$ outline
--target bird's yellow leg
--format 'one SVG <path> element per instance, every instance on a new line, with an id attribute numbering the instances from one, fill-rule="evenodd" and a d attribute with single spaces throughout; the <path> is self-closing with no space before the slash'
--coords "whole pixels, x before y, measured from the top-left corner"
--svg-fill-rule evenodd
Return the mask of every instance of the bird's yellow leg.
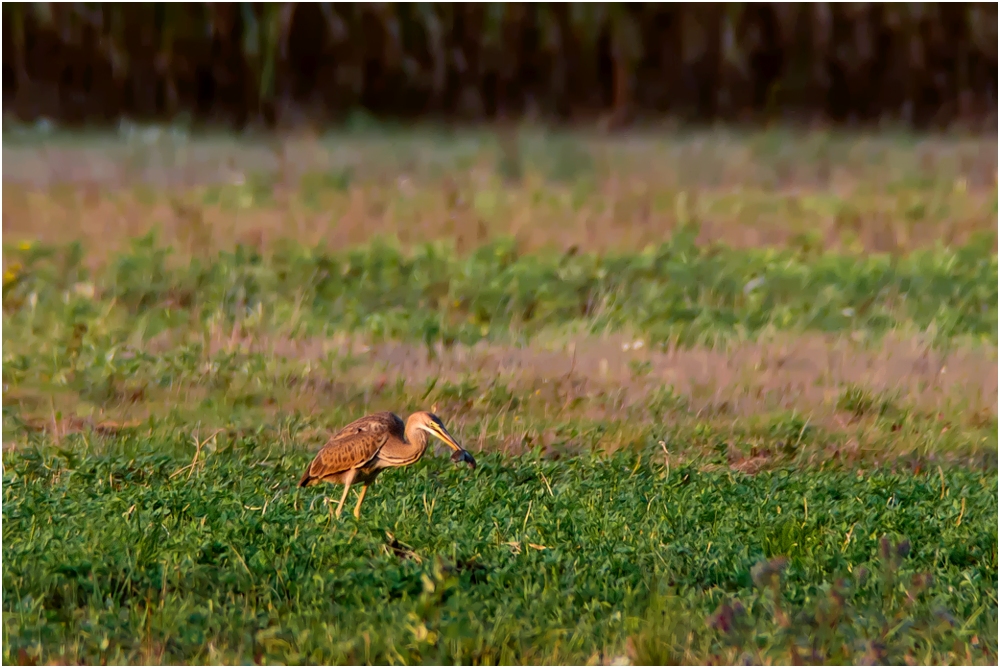
<path id="1" fill-rule="evenodd" d="M 360 509 L 364 498 L 368 488 L 368 484 L 364 484 L 361 489 L 358 501 L 355 508 L 353 513 L 356 518 L 360 518 Z"/>
<path id="2" fill-rule="evenodd" d="M 336 510 L 335 514 L 339 519 L 350 488 L 355 476 L 356 472 L 355 470 L 351 470 L 346 475 L 343 483 L 344 487 L 343 493 Z"/>

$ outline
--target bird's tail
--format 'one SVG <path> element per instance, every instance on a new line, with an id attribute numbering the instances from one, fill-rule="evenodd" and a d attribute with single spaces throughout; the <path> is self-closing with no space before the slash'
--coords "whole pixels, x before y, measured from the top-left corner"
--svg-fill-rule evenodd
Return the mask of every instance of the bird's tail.
<path id="1" fill-rule="evenodd" d="M 305 487 L 309 486 L 313 479 L 310 475 L 308 468 L 298 483 L 298 487 Z"/>

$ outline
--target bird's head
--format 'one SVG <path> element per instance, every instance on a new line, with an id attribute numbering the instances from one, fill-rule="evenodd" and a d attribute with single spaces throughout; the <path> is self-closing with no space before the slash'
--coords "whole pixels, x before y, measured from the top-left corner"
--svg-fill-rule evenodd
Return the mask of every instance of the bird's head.
<path id="1" fill-rule="evenodd" d="M 460 446 L 437 416 L 430 412 L 422 411 L 414 414 L 410 419 L 415 421 L 415 426 L 440 440 L 450 447 L 454 452 L 451 458 L 454 462 L 465 462 L 471 468 L 476 468 L 475 460 L 470 453 Z"/>

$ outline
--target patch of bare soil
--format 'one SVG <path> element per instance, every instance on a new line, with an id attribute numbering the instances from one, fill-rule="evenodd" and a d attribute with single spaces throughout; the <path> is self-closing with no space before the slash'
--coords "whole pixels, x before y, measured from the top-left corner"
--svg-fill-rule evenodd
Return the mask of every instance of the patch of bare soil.
<path id="1" fill-rule="evenodd" d="M 580 337 L 546 345 L 542 343 L 523 348 L 482 343 L 472 347 L 437 348 L 432 356 L 425 347 L 404 343 L 370 343 L 345 337 L 321 340 L 240 340 L 221 338 L 211 341 L 212 350 L 242 350 L 306 361 L 350 353 L 360 359 L 336 382 L 381 387 L 405 378 L 408 388 L 422 387 L 435 378 L 453 382 L 502 383 L 512 390 L 540 393 L 542 400 L 551 399 L 554 386 L 569 387 L 576 396 L 614 395 L 619 409 L 639 404 L 668 385 L 694 412 L 746 416 L 773 410 L 796 410 L 832 427 L 842 426 L 846 418 L 836 405 L 849 387 L 926 411 L 952 408 L 971 415 L 996 415 L 998 391 L 997 350 L 989 347 L 960 347 L 948 352 L 937 351 L 919 338 L 895 336 L 867 346 L 843 337 L 810 334 L 776 336 L 772 339 L 734 344 L 727 349 L 676 348 L 665 351 L 650 350 L 641 339 L 618 336 L 604 338 Z"/>
<path id="2" fill-rule="evenodd" d="M 597 421 L 610 428 L 599 435 L 600 447 L 612 450 L 648 437 L 650 426 L 710 424 L 722 434 L 759 416 L 768 423 L 776 414 L 794 410 L 810 424 L 840 435 L 818 450 L 802 451 L 809 463 L 832 460 L 844 462 L 881 461 L 919 451 L 912 429 L 986 428 L 997 416 L 997 349 L 986 346 L 957 347 L 949 352 L 935 351 L 917 337 L 894 336 L 867 346 L 846 338 L 811 334 L 732 344 L 728 349 L 690 349 L 652 350 L 639 339 L 623 336 L 538 339 L 529 347 L 486 344 L 429 351 L 423 346 L 396 342 L 376 343 L 343 334 L 327 338 L 297 339 L 240 335 L 215 329 L 206 338 L 208 353 L 261 354 L 270 360 L 266 379 L 245 380 L 212 389 L 215 380 L 194 377 L 134 402 L 116 399 L 73 417 L 83 406 L 77 396 L 51 397 L 46 389 L 7 397 L 26 408 L 22 417 L 28 430 L 45 430 L 56 438 L 83 429 L 111 432 L 135 427 L 138 421 L 179 408 L 200 424 L 198 405 L 214 391 L 216 401 L 241 401 L 253 395 L 253 423 L 258 425 L 270 415 L 294 412 L 307 417 L 310 424 L 292 439 L 305 447 L 316 447 L 349 416 L 385 409 L 404 414 L 417 409 L 438 410 L 458 433 L 477 422 L 479 437 L 473 447 L 517 454 L 539 445 L 553 458 L 577 448 L 579 434 L 570 440 L 555 426 L 567 420 Z M 746 447 L 729 442 L 726 467 L 752 475 L 787 457 L 782 439 L 765 438 Z M 165 333 L 146 343 L 149 353 L 171 350 L 184 341 L 185 335 Z M 890 415 L 909 415 L 918 421 L 911 425 L 876 421 L 881 403 L 891 402 Z M 662 445 L 666 461 L 676 464 L 688 456 L 684 444 Z M 962 452 L 939 451 L 941 457 L 963 457 Z M 65 415 L 56 423 L 57 408 Z M 973 456 L 991 457 L 987 450 Z"/>
<path id="3" fill-rule="evenodd" d="M 763 342 L 737 344 L 727 351 L 704 349 L 674 349 L 664 352 L 650 351 L 640 340 L 617 337 L 602 340 L 580 339 L 559 350 L 480 347 L 446 353 L 439 362 L 431 363 L 423 353 L 405 345 L 383 346 L 372 351 L 373 359 L 383 362 L 387 371 L 399 370 L 410 378 L 427 377 L 440 370 L 447 374 L 474 369 L 477 375 L 509 376 L 516 385 L 531 388 L 565 377 L 607 391 L 623 390 L 633 401 L 642 401 L 650 391 L 669 384 L 677 394 L 688 397 L 694 410 L 711 409 L 725 403 L 732 414 L 747 415 L 763 410 L 781 408 L 815 413 L 831 409 L 846 386 L 856 385 L 875 393 L 889 393 L 900 401 L 924 407 L 939 406 L 945 400 L 962 399 L 973 409 L 986 408 L 997 412 L 997 371 L 996 350 L 960 350 L 944 355 L 915 340 L 888 340 L 873 351 L 841 338 L 808 335 Z"/>

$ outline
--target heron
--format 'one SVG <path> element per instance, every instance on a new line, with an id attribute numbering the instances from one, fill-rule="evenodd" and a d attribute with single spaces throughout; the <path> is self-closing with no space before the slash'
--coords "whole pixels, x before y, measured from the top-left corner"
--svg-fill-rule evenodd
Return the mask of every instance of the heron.
<path id="1" fill-rule="evenodd" d="M 476 466 L 475 459 L 451 435 L 437 416 L 430 412 L 421 411 L 411 414 L 405 422 L 393 412 L 380 412 L 357 419 L 333 435 L 319 451 L 302 476 L 298 486 L 306 487 L 324 482 L 344 484 L 343 493 L 336 510 L 336 517 L 340 516 L 351 486 L 359 482 L 362 486 L 353 515 L 360 518 L 360 509 L 368 488 L 384 468 L 409 466 L 419 460 L 426 451 L 430 435 L 438 438 L 454 451 L 450 459 L 457 463 L 465 463 L 473 470 Z"/>

